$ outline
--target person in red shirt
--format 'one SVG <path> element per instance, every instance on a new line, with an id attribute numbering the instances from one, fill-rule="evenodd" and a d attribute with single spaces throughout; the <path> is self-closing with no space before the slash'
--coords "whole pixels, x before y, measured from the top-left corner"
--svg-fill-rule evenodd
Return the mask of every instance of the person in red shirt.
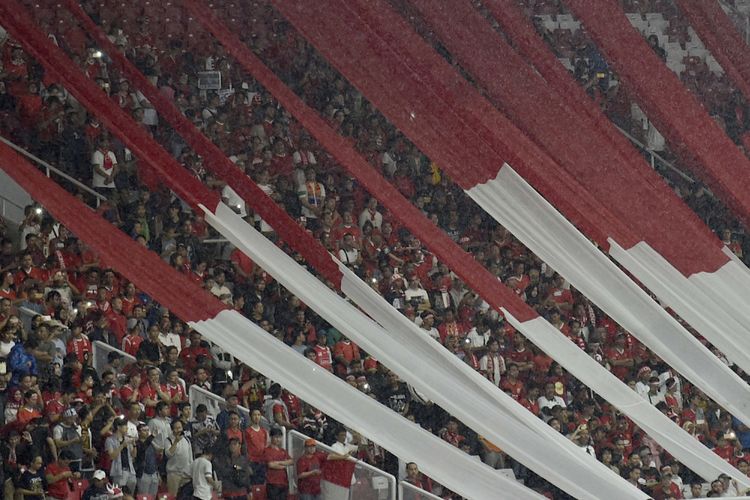
<path id="1" fill-rule="evenodd" d="M 85 366 L 91 364 L 92 360 L 92 348 L 91 343 L 88 338 L 83 332 L 81 324 L 77 324 L 72 326 L 71 337 L 68 341 L 66 347 L 68 353 L 74 353 L 81 364 Z"/>
<path id="2" fill-rule="evenodd" d="M 210 351 L 203 343 L 201 334 L 195 330 L 191 330 L 189 335 L 190 341 L 190 345 L 180 351 L 179 358 L 182 362 L 185 373 L 186 380 L 191 378 L 200 363 L 201 360 L 206 360 L 211 358 Z"/>
<path id="3" fill-rule="evenodd" d="M 286 500 L 288 497 L 288 479 L 286 467 L 294 464 L 294 462 L 286 451 L 281 447 L 282 439 L 282 430 L 274 427 L 270 432 L 271 445 L 264 450 L 263 460 L 267 466 L 267 496 L 268 500 Z"/>
<path id="4" fill-rule="evenodd" d="M 111 301 L 111 307 L 105 313 L 108 323 L 108 327 L 113 334 L 118 345 L 122 345 L 124 339 L 127 333 L 127 318 L 122 313 L 122 309 L 123 303 L 121 297 L 114 297 Z"/>
<path id="5" fill-rule="evenodd" d="M 136 325 L 130 328 L 127 335 L 123 338 L 122 343 L 122 350 L 128 354 L 135 357 L 144 338 L 140 336 L 140 328 Z"/>
<path id="6" fill-rule="evenodd" d="M 500 386 L 502 390 L 509 394 L 517 401 L 521 401 L 525 392 L 525 385 L 518 379 L 519 373 L 518 367 L 514 362 L 508 366 L 507 376 L 502 379 Z"/>
<path id="7" fill-rule="evenodd" d="M 327 337 L 326 332 L 322 331 L 317 333 L 317 343 L 314 347 L 313 350 L 315 354 L 315 362 L 323 368 L 331 372 L 333 371 L 333 357 L 330 349 L 327 345 Z"/>
<path id="8" fill-rule="evenodd" d="M 171 369 L 166 375 L 167 382 L 165 385 L 167 394 L 171 401 L 171 413 L 172 417 L 178 417 L 178 408 L 179 404 L 188 400 L 185 389 L 179 380 L 178 371 L 175 369 Z"/>
<path id="9" fill-rule="evenodd" d="M 540 410 L 538 403 L 538 399 L 540 394 L 540 390 L 538 386 L 530 386 L 527 391 L 527 394 L 520 401 L 522 405 L 536 416 L 539 416 Z"/>
<path id="10" fill-rule="evenodd" d="M 508 361 L 517 365 L 519 369 L 519 378 L 525 380 L 534 367 L 533 359 L 534 355 L 531 349 L 527 348 L 525 344 L 525 338 L 520 334 L 515 334 L 513 337 L 513 346 L 504 356 Z"/>
<path id="11" fill-rule="evenodd" d="M 145 414 L 147 418 L 153 418 L 156 414 L 156 407 L 159 402 L 163 402 L 170 403 L 171 401 L 166 389 L 165 385 L 160 383 L 160 373 L 159 369 L 155 367 L 150 367 L 147 372 L 147 380 L 141 385 L 140 390 L 142 401 L 145 407 Z"/>
<path id="12" fill-rule="evenodd" d="M 321 494 L 321 485 L 320 487 L 322 465 L 327 458 L 326 454 L 316 450 L 317 442 L 313 439 L 307 439 L 304 443 L 304 453 L 297 461 L 296 467 L 298 490 L 301 496 L 308 495 L 313 498 Z"/>
<path id="13" fill-rule="evenodd" d="M 22 258 L 20 268 L 14 278 L 16 290 L 21 290 L 23 283 L 28 280 L 43 282 L 46 281 L 46 274 L 44 270 L 33 265 L 33 255 L 30 253 L 25 253 Z"/>
<path id="14" fill-rule="evenodd" d="M 663 473 L 659 482 L 653 489 L 652 494 L 653 500 L 679 500 L 684 498 L 677 484 L 672 481 L 672 473 Z"/>
<path id="15" fill-rule="evenodd" d="M 254 463 L 262 463 L 265 450 L 269 443 L 269 439 L 268 432 L 261 425 L 262 415 L 259 409 L 254 409 L 250 416 L 250 424 L 245 431 L 245 440 L 248 459 Z"/>
<path id="16" fill-rule="evenodd" d="M 624 332 L 619 332 L 615 339 L 615 345 L 606 351 L 606 358 L 610 365 L 611 372 L 621 380 L 625 380 L 630 374 L 635 363 L 630 350 L 626 345 L 626 338 Z"/>
<path id="17" fill-rule="evenodd" d="M 45 472 L 45 476 L 47 483 L 47 492 L 48 498 L 61 499 L 65 499 L 72 498 L 71 480 L 75 480 L 80 479 L 81 475 L 77 472 L 72 472 L 69 466 L 72 461 L 76 460 L 75 455 L 70 450 L 64 449 L 59 454 L 57 461 L 47 465 Z"/>
<path id="18" fill-rule="evenodd" d="M 347 339 L 343 338 L 335 344 L 333 354 L 336 361 L 336 370 L 339 376 L 345 376 L 352 373 L 362 371 L 361 354 L 357 345 Z"/>
<path id="19" fill-rule="evenodd" d="M 129 375 L 127 383 L 120 388 L 119 397 L 121 402 L 124 407 L 129 407 L 130 404 L 135 403 L 140 403 L 141 401 L 140 387 L 142 378 L 140 372 L 134 372 Z"/>

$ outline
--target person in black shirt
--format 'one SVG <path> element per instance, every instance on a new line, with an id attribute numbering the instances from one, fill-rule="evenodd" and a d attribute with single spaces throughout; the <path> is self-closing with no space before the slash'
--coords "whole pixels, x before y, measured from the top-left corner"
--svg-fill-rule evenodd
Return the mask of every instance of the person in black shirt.
<path id="1" fill-rule="evenodd" d="M 151 325 L 148 330 L 148 337 L 140 345 L 136 357 L 151 365 L 157 366 L 161 359 L 161 354 L 160 350 L 161 344 L 159 341 L 159 327 L 156 325 Z"/>
<path id="2" fill-rule="evenodd" d="M 44 492 L 47 488 L 47 484 L 43 470 L 43 460 L 41 456 L 37 455 L 33 459 L 26 470 L 22 473 L 18 481 L 18 486 L 15 493 L 20 493 L 25 500 L 44 500 L 45 496 Z"/>
<path id="3" fill-rule="evenodd" d="M 391 371 L 388 376 L 388 384 L 382 392 L 379 399 L 384 404 L 391 408 L 392 410 L 405 416 L 409 413 L 410 400 L 411 398 L 410 393 L 406 385 L 400 382 L 398 375 Z"/>

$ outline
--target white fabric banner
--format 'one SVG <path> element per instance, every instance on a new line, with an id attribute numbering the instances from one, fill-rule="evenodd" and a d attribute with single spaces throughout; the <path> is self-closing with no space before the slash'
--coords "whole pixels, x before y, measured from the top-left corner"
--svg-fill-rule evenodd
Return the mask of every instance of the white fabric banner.
<path id="1" fill-rule="evenodd" d="M 654 352 L 718 403 L 746 423 L 750 423 L 750 387 L 715 356 L 640 288 L 605 255 L 601 252 L 506 163 L 495 178 L 466 192 L 481 206 L 521 241 L 568 280 L 573 285 Z"/>
<path id="2" fill-rule="evenodd" d="M 336 294 L 246 223 L 227 207 L 220 205 L 215 215 L 205 209 L 208 222 L 288 289 L 344 334 L 378 359 L 435 402 L 529 468 L 570 494 L 580 498 L 599 498 L 617 491 L 624 498 L 647 498 L 642 493 L 540 421 L 493 385 L 490 392 L 466 376 L 467 372 L 446 360 L 459 361 L 422 331 L 399 328 L 392 330 L 384 329 Z M 377 308 L 388 311 L 387 317 L 405 319 L 381 297 L 355 277 L 360 284 L 359 289 L 369 291 L 368 299 L 379 304 Z M 490 424 L 492 414 L 507 418 L 509 411 L 518 417 L 504 419 L 502 428 Z M 345 293 L 355 293 L 356 288 L 348 285 L 353 281 L 345 276 L 341 285 Z M 466 366 L 473 377 L 485 379 Z M 367 308 L 366 304 L 357 297 L 360 307 Z M 551 448 L 550 441 L 559 444 Z"/>
<path id="3" fill-rule="evenodd" d="M 214 319 L 189 323 L 191 327 L 198 331 L 209 340 L 232 350 L 234 356 L 277 382 L 341 423 L 374 440 L 403 460 L 415 461 L 426 474 L 435 478 L 452 490 L 465 497 L 475 499 L 493 498 L 543 500 L 541 496 L 515 481 L 508 479 L 427 431 L 384 406 L 299 354 L 235 311 L 220 312 Z"/>
<path id="4" fill-rule="evenodd" d="M 744 326 L 732 316 L 724 311 L 718 303 L 725 296 L 735 295 L 727 284 L 726 275 L 731 271 L 727 266 L 737 267 L 730 262 L 714 273 L 702 273 L 686 278 L 644 241 L 626 250 L 610 238 L 610 255 L 635 276 L 667 305 L 677 312 L 680 316 L 723 352 L 728 358 L 746 371 L 750 373 L 750 336 Z M 717 289 L 725 289 L 723 294 L 716 293 Z M 705 293 L 711 287 L 714 293 Z M 735 269 L 734 273 L 741 273 L 740 269 Z M 704 377 L 711 375 L 703 372 Z"/>

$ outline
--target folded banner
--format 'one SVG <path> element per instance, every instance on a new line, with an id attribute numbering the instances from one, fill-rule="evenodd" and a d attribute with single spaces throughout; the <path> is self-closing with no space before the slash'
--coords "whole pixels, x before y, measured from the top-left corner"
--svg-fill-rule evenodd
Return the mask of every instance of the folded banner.
<path id="1" fill-rule="evenodd" d="M 418 462 L 425 472 L 461 495 L 471 498 L 494 498 L 502 491 L 504 498 L 542 499 L 540 495 L 505 477 L 353 388 L 340 379 L 299 354 L 235 311 L 230 311 L 217 299 L 167 264 L 156 254 L 149 251 L 97 215 L 88 207 L 50 180 L 7 146 L 0 144 L 0 167 L 21 186 L 53 216 L 105 259 L 123 276 L 213 342 L 232 352 L 234 356 L 276 381 L 335 419 L 371 438 L 402 459 Z"/>
<path id="2" fill-rule="evenodd" d="M 611 256 L 707 338 L 715 339 L 717 334 L 710 331 L 716 330 L 737 342 L 744 342 L 748 337 L 744 334 L 747 323 L 737 319 L 737 312 L 745 311 L 744 292 L 737 292 L 748 288 L 748 269 L 726 246 L 721 250 L 729 259 L 712 273 L 711 266 L 705 267 L 706 261 L 700 260 L 686 267 L 677 261 L 667 261 L 668 253 L 660 254 L 645 241 L 654 241 L 648 238 L 631 247 L 611 237 L 609 252 Z M 583 113 L 591 120 L 593 129 L 606 135 L 619 152 L 626 157 L 636 157 L 631 159 L 636 164 L 642 160 L 621 133 L 616 130 L 600 110 L 556 59 L 513 0 L 488 0 L 485 4 L 519 51 L 558 94 L 560 102 L 565 103 L 571 112 Z M 683 251 L 695 252 L 696 248 L 679 241 L 674 244 Z M 716 239 L 699 220 L 696 231 L 703 231 L 709 239 Z M 639 173 L 648 173 L 649 169 L 638 168 Z M 731 356 L 735 350 L 722 348 Z M 700 234 L 693 234 L 691 241 L 700 238 Z M 681 222 L 685 223 L 687 219 L 680 217 Z M 714 2 L 704 2 L 704 7 Z M 536 75 L 532 73 L 529 77 L 533 79 Z M 638 232 L 643 228 L 632 228 Z M 736 329 L 739 322 L 741 330 Z"/>

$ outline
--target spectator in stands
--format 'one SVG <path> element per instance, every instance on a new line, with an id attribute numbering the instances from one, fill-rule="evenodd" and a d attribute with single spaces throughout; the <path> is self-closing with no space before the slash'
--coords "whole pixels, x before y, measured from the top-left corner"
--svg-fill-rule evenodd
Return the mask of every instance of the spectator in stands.
<path id="1" fill-rule="evenodd" d="M 193 456 L 192 445 L 189 439 L 183 434 L 183 425 L 181 421 L 176 420 L 171 423 L 171 435 L 167 440 L 167 446 L 165 447 L 167 484 L 167 488 L 170 494 L 176 495 L 179 489 L 186 483 L 190 481 L 193 462 Z M 203 450 L 203 458 L 212 453 L 208 450 Z"/>
<path id="2" fill-rule="evenodd" d="M 234 438 L 228 439 L 228 453 L 217 454 L 214 460 L 214 464 L 217 478 L 222 482 L 222 498 L 239 500 L 248 498 L 251 487 L 251 480 L 253 472 L 253 468 L 247 456 L 242 453 L 242 446 L 240 440 Z"/>
<path id="3" fill-rule="evenodd" d="M 286 468 L 294 463 L 288 453 L 281 447 L 282 443 L 282 431 L 276 427 L 270 430 L 270 445 L 265 449 L 263 457 L 267 467 L 267 495 L 269 500 L 286 500 L 288 497 L 288 478 Z"/>

